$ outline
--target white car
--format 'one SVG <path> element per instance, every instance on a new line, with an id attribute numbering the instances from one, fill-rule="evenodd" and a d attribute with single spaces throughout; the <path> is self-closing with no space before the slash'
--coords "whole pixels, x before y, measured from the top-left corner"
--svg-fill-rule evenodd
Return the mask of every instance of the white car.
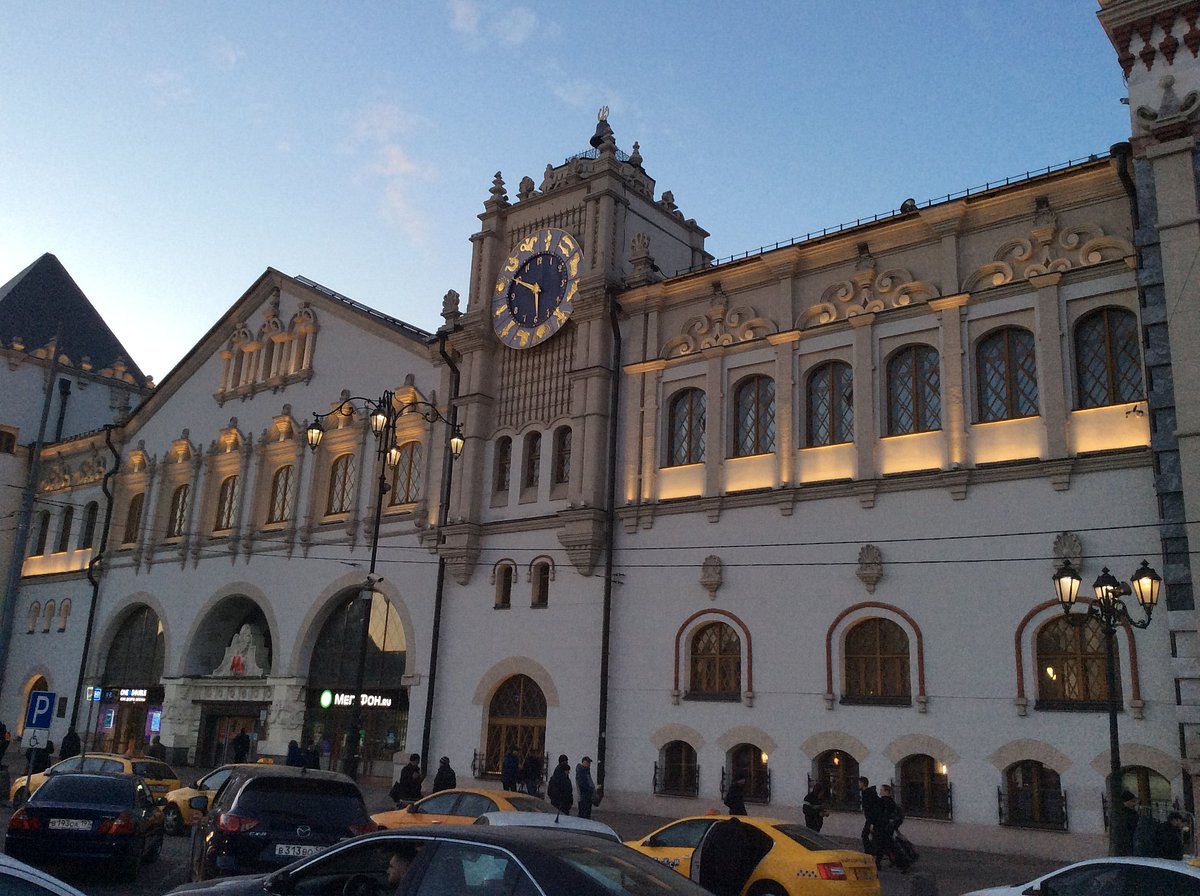
<path id="1" fill-rule="evenodd" d="M 474 821 L 475 825 L 541 827 L 573 831 L 614 841 L 621 842 L 620 838 L 610 826 L 601 822 L 567 815 L 532 812 L 489 812 L 481 815 Z"/>
<path id="2" fill-rule="evenodd" d="M 82 892 L 45 872 L 0 853 L 0 893 L 8 894 L 15 893 L 25 896 L 86 896 Z"/>
<path id="3" fill-rule="evenodd" d="M 1064 867 L 1022 884 L 986 888 L 968 893 L 963 896 L 1200 896 L 1200 869 L 1181 861 L 1151 858 L 1123 857 L 1108 857 L 1083 861 Z"/>

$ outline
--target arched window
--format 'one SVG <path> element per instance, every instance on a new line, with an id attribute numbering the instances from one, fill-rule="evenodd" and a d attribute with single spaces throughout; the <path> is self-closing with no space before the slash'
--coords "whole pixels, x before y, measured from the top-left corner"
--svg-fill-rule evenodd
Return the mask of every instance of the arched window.
<path id="1" fill-rule="evenodd" d="M 226 477 L 222 482 L 219 491 L 214 528 L 214 532 L 226 531 L 232 529 L 235 517 L 236 506 L 238 502 L 240 477 L 236 475 Z"/>
<path id="2" fill-rule="evenodd" d="M 1121 789 L 1130 791 L 1136 795 L 1138 806 L 1148 806 L 1158 810 L 1165 810 L 1172 806 L 1170 781 L 1154 770 L 1144 766 L 1125 766 L 1121 772 Z"/>
<path id="3" fill-rule="evenodd" d="M 507 679 L 499 685 L 489 704 L 484 772 L 499 775 L 503 756 L 513 749 L 522 760 L 531 753 L 540 758 L 545 755 L 546 698 L 540 687 L 529 676 L 518 674 Z"/>
<path id="4" fill-rule="evenodd" d="M 391 506 L 418 502 L 421 495 L 422 473 L 422 444 L 416 440 L 406 442 L 399 446 L 399 461 L 393 472 L 389 500 Z"/>
<path id="5" fill-rule="evenodd" d="M 72 603 L 69 598 L 65 598 L 60 602 L 59 615 L 58 631 L 62 632 L 66 630 L 72 607 Z"/>
<path id="6" fill-rule="evenodd" d="M 769 453 L 775 451 L 775 427 L 774 382 L 769 376 L 755 375 L 744 379 L 736 388 L 734 398 L 734 442 L 732 456 L 738 457 Z"/>
<path id="7" fill-rule="evenodd" d="M 745 780 L 743 796 L 746 802 L 769 803 L 771 798 L 771 788 L 767 754 L 756 745 L 742 742 L 729 751 L 727 772 L 731 781 L 741 774 Z M 727 788 L 727 784 L 723 781 L 722 796 Z"/>
<path id="8" fill-rule="evenodd" d="M 534 488 L 538 486 L 540 477 L 541 453 L 541 444 L 542 438 L 540 433 L 533 432 L 526 435 L 524 442 L 522 473 L 522 488 Z"/>
<path id="9" fill-rule="evenodd" d="M 187 520 L 188 506 L 190 494 L 190 485 L 185 483 L 178 486 L 172 494 L 170 505 L 166 535 L 169 538 L 177 538 L 183 535 Z"/>
<path id="10" fill-rule="evenodd" d="M 571 470 L 572 438 L 572 429 L 566 425 L 555 430 L 552 463 L 553 485 L 559 485 L 569 483 Z"/>
<path id="11" fill-rule="evenodd" d="M 0 454 L 14 454 L 16 449 L 16 435 L 12 431 L 4 429 L 0 429 Z"/>
<path id="12" fill-rule="evenodd" d="M 64 553 L 69 551 L 71 530 L 74 522 L 74 507 L 67 507 L 64 511 L 60 523 L 60 527 L 54 553 Z"/>
<path id="13" fill-rule="evenodd" d="M 1033 334 L 1024 328 L 1004 327 L 984 337 L 978 344 L 976 350 L 976 372 L 978 391 L 979 422 L 990 422 L 1034 416 L 1038 415 L 1038 388 L 1035 350 Z"/>
<path id="14" fill-rule="evenodd" d="M 1058 773 L 1037 761 L 1025 760 L 1010 766 L 1005 773 L 1005 790 L 1002 794 L 1001 824 L 1014 826 L 1057 829 L 1061 830 L 1066 828 L 1066 804 Z"/>
<path id="15" fill-rule="evenodd" d="M 351 511 L 354 499 L 356 466 L 354 453 L 346 453 L 335 458 L 331 466 L 329 481 L 329 490 L 326 509 L 326 515 L 346 513 Z"/>
<path id="16" fill-rule="evenodd" d="M 515 573 L 515 566 L 510 562 L 501 562 L 496 566 L 495 585 L 495 608 L 507 608 L 511 606 L 511 599 L 512 589 Z"/>
<path id="17" fill-rule="evenodd" d="M 741 645 L 739 636 L 731 626 L 723 622 L 713 622 L 701 626 L 691 638 L 690 673 L 688 697 L 735 700 L 740 698 Z"/>
<path id="18" fill-rule="evenodd" d="M 667 743 L 660 752 L 659 760 L 655 767 L 654 792 L 671 795 L 695 797 L 698 793 L 699 774 L 696 750 L 685 741 L 675 740 Z"/>
<path id="19" fill-rule="evenodd" d="M 54 622 L 57 614 L 57 608 L 54 600 L 48 600 L 44 607 L 42 633 L 49 633 Z"/>
<path id="20" fill-rule="evenodd" d="M 551 566 L 549 561 L 534 561 L 530 570 L 532 590 L 531 599 L 531 607 L 548 607 L 549 585 L 551 578 Z"/>
<path id="21" fill-rule="evenodd" d="M 140 605 L 127 613 L 122 620 L 108 652 L 102 682 L 105 687 L 160 685 L 163 675 L 165 663 L 165 641 L 163 627 L 159 618 L 153 609 L 145 605 Z"/>
<path id="22" fill-rule="evenodd" d="M 856 759 L 847 752 L 839 750 L 830 750 L 820 754 L 815 760 L 817 779 L 823 783 L 828 797 L 830 808 L 846 810 L 858 810 L 860 806 L 860 797 L 858 787 L 859 765 Z"/>
<path id="23" fill-rule="evenodd" d="M 293 515 L 293 466 L 289 464 L 278 468 L 273 475 L 267 523 L 278 523 L 290 521 Z"/>
<path id="24" fill-rule="evenodd" d="M 395 607 L 380 591 L 371 591 L 369 600 L 362 598 L 363 592 L 356 590 L 345 598 L 324 624 L 317 639 L 309 672 L 310 680 L 322 683 L 322 687 L 341 688 L 353 692 L 357 685 L 358 666 L 363 652 L 362 626 L 364 610 L 370 613 L 365 657 L 363 661 L 363 683 L 367 690 L 394 688 L 406 671 L 406 639 L 401 620 Z"/>
<path id="25" fill-rule="evenodd" d="M 38 601 L 33 601 L 30 605 L 29 612 L 27 633 L 35 633 L 37 625 L 41 615 L 41 603 Z"/>
<path id="26" fill-rule="evenodd" d="M 939 430 L 941 426 L 940 417 L 940 372 L 938 351 L 926 345 L 910 345 L 899 350 L 890 358 L 887 367 L 888 409 L 888 435 L 899 435 Z"/>
<path id="27" fill-rule="evenodd" d="M 144 501 L 144 493 L 137 493 L 130 499 L 125 517 L 124 530 L 122 540 L 122 545 L 131 545 L 136 543 L 139 537 Z"/>
<path id="28" fill-rule="evenodd" d="M 844 646 L 845 666 L 845 695 L 842 701 L 909 705 L 911 696 L 909 669 L 909 646 L 907 634 L 896 622 L 876 616 L 858 623 L 846 633 Z"/>
<path id="29" fill-rule="evenodd" d="M 850 365 L 841 361 L 832 361 L 816 367 L 808 377 L 807 386 L 806 445 L 811 446 L 821 446 L 853 442 L 853 375 Z"/>
<path id="30" fill-rule="evenodd" d="M 47 509 L 38 513 L 34 536 L 31 540 L 30 545 L 29 556 L 41 556 L 46 553 L 50 524 L 50 513 Z"/>
<path id="31" fill-rule="evenodd" d="M 1058 615 L 1041 627 L 1037 633 L 1035 647 L 1039 686 L 1037 709 L 1071 708 L 1093 708 L 1097 710 L 1107 710 L 1109 697 L 1107 685 L 1107 657 L 1103 625 L 1093 617 L 1079 617 L 1079 621 Z M 1118 645 L 1114 643 L 1114 656 L 1119 671 Z M 1120 677 L 1118 673 L 1116 700 L 1120 700 Z"/>
<path id="32" fill-rule="evenodd" d="M 496 441 L 494 461 L 494 475 L 493 479 L 495 492 L 507 492 L 510 486 L 512 455 L 512 442 L 510 437 L 502 437 Z"/>
<path id="33" fill-rule="evenodd" d="M 899 798 L 906 815 L 948 820 L 952 817 L 949 782 L 946 767 L 936 762 L 930 755 L 914 754 L 903 759 L 899 765 Z"/>
<path id="34" fill-rule="evenodd" d="M 1075 361 L 1079 408 L 1091 408 L 1133 402 L 1143 397 L 1136 317 L 1132 312 L 1119 308 L 1110 307 L 1100 309 L 1082 318 L 1076 326 L 1074 335 Z"/>
<path id="35" fill-rule="evenodd" d="M 94 548 L 95 534 L 98 517 L 98 503 L 94 501 L 88 503 L 85 509 L 85 514 L 78 544 L 78 549 L 82 550 Z"/>
<path id="36" fill-rule="evenodd" d="M 670 400 L 668 416 L 668 449 L 667 466 L 676 466 L 704 462 L 706 419 L 706 394 L 699 388 L 687 388 L 678 393 Z"/>

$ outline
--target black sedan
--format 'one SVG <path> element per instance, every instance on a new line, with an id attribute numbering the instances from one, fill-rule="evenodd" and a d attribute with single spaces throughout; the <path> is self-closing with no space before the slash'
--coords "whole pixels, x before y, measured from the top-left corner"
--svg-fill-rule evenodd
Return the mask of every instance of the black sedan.
<path id="1" fill-rule="evenodd" d="M 162 848 L 164 836 L 161 798 L 156 799 L 141 778 L 129 775 L 70 773 L 50 777 L 10 819 L 5 839 L 5 851 L 9 856 L 33 863 L 98 859 L 112 861 L 128 877 L 133 879 L 142 863 L 156 860 Z"/>
<path id="2" fill-rule="evenodd" d="M 289 896 L 293 894 L 333 894 L 337 896 L 491 896 L 498 893 L 526 896 L 707 896 L 707 891 L 668 868 L 622 844 L 574 832 L 536 828 L 467 826 L 461 827 L 416 826 L 355 837 L 268 875 L 241 876 L 179 886 L 171 894 L 212 894 L 218 896 Z"/>

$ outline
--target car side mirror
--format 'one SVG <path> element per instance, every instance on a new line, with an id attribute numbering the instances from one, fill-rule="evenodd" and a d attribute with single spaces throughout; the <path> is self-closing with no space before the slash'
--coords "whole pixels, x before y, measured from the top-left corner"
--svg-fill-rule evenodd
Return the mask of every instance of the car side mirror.
<path id="1" fill-rule="evenodd" d="M 189 799 L 188 806 L 192 809 L 205 813 L 208 811 L 208 798 L 202 795 L 198 795 Z"/>
<path id="2" fill-rule="evenodd" d="M 165 806 L 168 802 L 165 796 L 157 796 L 153 798 L 153 804 L 156 806 Z"/>

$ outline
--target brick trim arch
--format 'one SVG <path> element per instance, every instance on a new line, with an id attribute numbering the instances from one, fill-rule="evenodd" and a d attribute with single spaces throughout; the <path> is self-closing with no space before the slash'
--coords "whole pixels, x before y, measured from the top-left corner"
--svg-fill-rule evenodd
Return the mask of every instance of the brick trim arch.
<path id="1" fill-rule="evenodd" d="M 923 640 L 923 631 L 910 614 L 895 605 L 878 601 L 865 601 L 851 605 L 838 614 L 828 628 L 825 641 L 826 657 L 826 694 L 834 694 L 834 676 L 832 646 L 834 634 L 845 619 L 853 613 L 866 609 L 880 609 L 894 614 L 902 619 L 908 624 L 916 639 L 917 681 L 917 699 L 925 699 L 926 693 Z"/>
<path id="2" fill-rule="evenodd" d="M 736 614 L 722 609 L 708 608 L 694 613 L 685 619 L 676 632 L 674 643 L 673 691 L 680 692 L 682 651 L 684 635 L 697 619 L 704 617 L 724 617 L 732 622 L 734 626 L 740 633 L 745 645 L 744 659 L 746 672 L 745 692 L 753 692 L 753 656 L 751 635 L 747 626 Z"/>

